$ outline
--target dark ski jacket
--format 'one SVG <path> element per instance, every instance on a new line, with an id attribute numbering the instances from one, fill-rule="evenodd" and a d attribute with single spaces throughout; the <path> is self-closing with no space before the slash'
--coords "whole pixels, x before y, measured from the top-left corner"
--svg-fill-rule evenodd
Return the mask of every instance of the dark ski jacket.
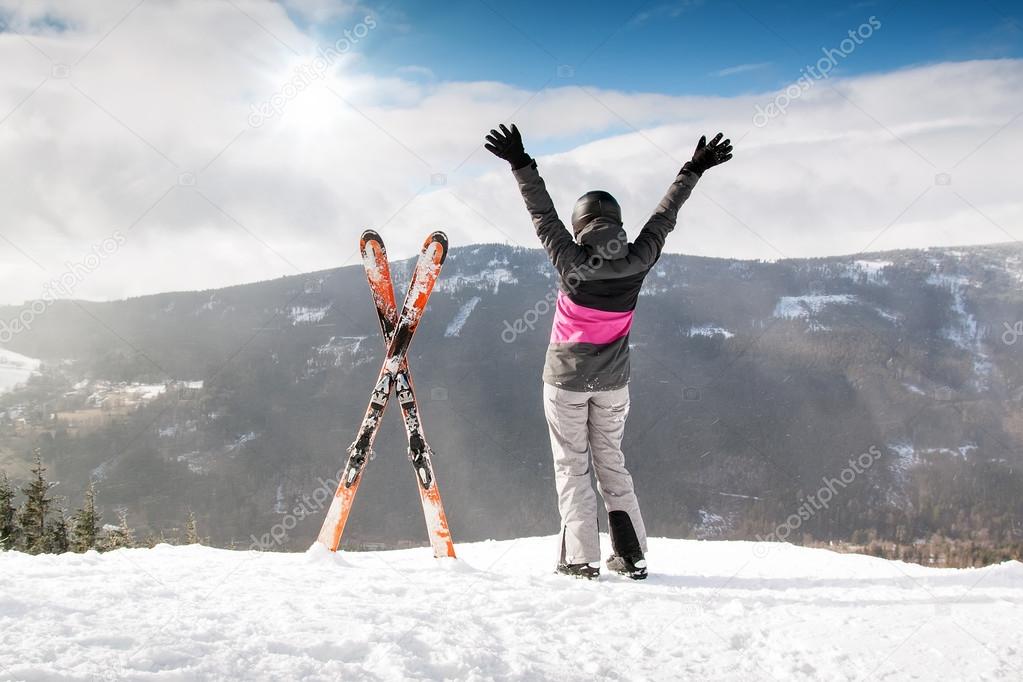
<path id="1" fill-rule="evenodd" d="M 629 338 L 633 315 L 643 281 L 660 256 L 667 234 L 675 228 L 679 208 L 688 198 L 700 176 L 683 168 L 634 242 L 630 244 L 621 223 L 597 218 L 581 231 L 578 244 L 559 217 L 535 162 L 513 171 L 538 235 L 559 277 L 559 287 L 551 336 L 542 377 L 544 382 L 571 391 L 605 391 L 624 387 L 630 379 Z"/>

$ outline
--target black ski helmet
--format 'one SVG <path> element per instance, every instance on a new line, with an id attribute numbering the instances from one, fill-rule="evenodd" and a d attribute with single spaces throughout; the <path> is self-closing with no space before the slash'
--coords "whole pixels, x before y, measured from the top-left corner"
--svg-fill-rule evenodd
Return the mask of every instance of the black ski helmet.
<path id="1" fill-rule="evenodd" d="M 610 193 L 600 190 L 594 190 L 582 195 L 577 201 L 572 213 L 572 223 L 574 236 L 578 238 L 590 222 L 597 218 L 607 218 L 620 225 L 622 224 L 621 215 L 621 209 L 618 203 Z"/>

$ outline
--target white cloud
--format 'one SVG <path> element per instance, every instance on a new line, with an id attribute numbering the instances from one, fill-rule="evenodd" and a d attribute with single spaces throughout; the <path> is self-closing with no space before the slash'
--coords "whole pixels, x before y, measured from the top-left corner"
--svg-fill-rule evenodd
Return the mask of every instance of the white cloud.
<path id="1" fill-rule="evenodd" d="M 746 73 L 763 69 L 770 65 L 770 62 L 759 62 L 755 63 L 746 63 L 728 67 L 712 72 L 712 75 L 721 77 Z"/>
<path id="2" fill-rule="evenodd" d="M 695 192 L 667 249 L 711 256 L 778 258 L 930 245 L 987 242 L 1023 238 L 1023 203 L 1016 178 L 1023 145 L 1023 119 L 1017 118 L 1023 62 L 1010 60 L 938 64 L 879 75 L 820 83 L 762 129 L 751 124 L 755 108 L 774 96 L 682 97 L 562 87 L 534 93 L 497 82 L 431 83 L 420 78 L 374 77 L 356 69 L 357 46 L 258 128 L 247 125 L 252 106 L 276 93 L 317 55 L 317 45 L 279 5 L 251 0 L 216 3 L 157 0 L 117 3 L 36 2 L 29 15 L 12 1 L 0 0 L 12 26 L 30 35 L 0 34 L 0 148 L 2 223 L 0 227 L 0 301 L 15 302 L 40 296 L 44 282 L 64 272 L 116 229 L 128 240 L 74 288 L 76 297 L 107 298 L 166 290 L 214 287 L 351 263 L 358 234 L 366 227 L 382 228 L 393 254 L 410 255 L 428 229 L 445 228 L 455 245 L 487 240 L 537 245 L 507 166 L 481 149 L 482 134 L 499 121 L 516 120 L 532 147 L 565 151 L 538 159 L 548 185 L 565 215 L 578 194 L 598 186 L 617 194 L 633 231 L 654 206 L 701 134 L 725 130 L 736 144 L 735 160 L 708 173 Z M 951 185 L 934 184 L 940 173 L 950 174 Z M 574 149 L 560 140 L 593 140 Z M 437 173 L 447 184 L 430 184 Z"/>

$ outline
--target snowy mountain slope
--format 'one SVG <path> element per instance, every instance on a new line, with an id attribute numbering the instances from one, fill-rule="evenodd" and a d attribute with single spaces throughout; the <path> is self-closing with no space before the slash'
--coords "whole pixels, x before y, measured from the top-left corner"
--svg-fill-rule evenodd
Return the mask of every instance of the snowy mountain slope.
<path id="1" fill-rule="evenodd" d="M 336 554 L 313 550 L 303 554 L 236 552 L 193 546 L 35 557 L 0 552 L 0 679 L 293 679 L 394 680 L 411 679 L 592 680 L 754 679 L 805 680 L 914 679 L 1020 679 L 1023 668 L 1023 565 L 1015 562 L 973 570 L 945 570 L 778 544 L 651 539 L 652 578 L 642 583 L 608 576 L 593 584 L 551 574 L 556 539 L 546 537 L 460 545 L 458 561 L 435 561 L 427 549 Z"/>
<path id="2" fill-rule="evenodd" d="M 765 263 L 665 254 L 648 278 L 631 333 L 632 407 L 623 445 L 652 534 L 738 540 L 770 535 L 813 492 L 846 469 L 849 459 L 877 447 L 883 454 L 878 463 L 800 527 L 796 542 L 895 540 L 905 549 L 938 536 L 992 548 L 1023 547 L 1023 245 L 1016 243 Z M 177 292 L 104 303 L 59 301 L 5 347 L 44 363 L 29 384 L 0 394 L 0 452 L 25 472 L 37 446 L 72 509 L 80 503 L 89 478 L 102 471 L 101 501 L 128 507 L 140 536 L 178 532 L 191 510 L 219 547 L 266 533 L 337 469 L 361 419 L 384 352 L 362 265 L 204 292 Z M 454 538 L 463 541 L 544 534 L 558 528 L 549 441 L 538 390 L 556 299 L 555 273 L 543 250 L 491 244 L 453 247 L 409 356 Z M 423 541 L 420 502 L 410 483 L 401 419 L 388 414 L 346 539 L 354 545 L 406 547 Z M 76 388 L 82 381 L 153 386 L 184 378 L 205 381 L 198 391 L 170 390 L 137 408 L 95 412 Z M 309 546 L 322 519 L 311 517 L 289 534 L 289 551 Z M 390 264 L 399 297 L 407 288 L 411 259 Z M 249 432 L 261 435 L 240 449 L 232 445 Z M 0 307 L 0 318 L 13 319 L 19 309 Z"/>
<path id="3" fill-rule="evenodd" d="M 12 351 L 0 348 L 0 393 L 6 392 L 27 381 L 29 377 L 40 368 L 40 360 L 28 357 Z"/>

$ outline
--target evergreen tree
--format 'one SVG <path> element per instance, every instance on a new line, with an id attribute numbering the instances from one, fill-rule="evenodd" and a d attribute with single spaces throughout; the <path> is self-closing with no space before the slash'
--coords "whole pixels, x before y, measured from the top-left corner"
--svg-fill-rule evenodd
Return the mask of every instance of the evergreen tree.
<path id="1" fill-rule="evenodd" d="M 25 497 L 25 501 L 18 513 L 18 524 L 20 532 L 19 545 L 22 550 L 29 553 L 36 554 L 47 551 L 48 538 L 47 531 L 47 518 L 51 501 L 47 496 L 51 484 L 45 480 L 44 474 L 46 470 L 42 463 L 40 449 L 35 449 L 35 461 L 32 469 L 33 477 L 27 485 L 21 489 Z"/>
<path id="2" fill-rule="evenodd" d="M 0 477 L 0 549 L 12 549 L 15 545 L 17 538 L 16 511 L 14 504 L 14 491 L 5 472 L 1 472 Z"/>
<path id="3" fill-rule="evenodd" d="M 193 544 L 200 544 L 200 540 L 197 529 L 197 522 L 193 511 L 190 510 L 188 516 L 185 529 L 186 533 L 185 543 L 190 545 Z"/>
<path id="4" fill-rule="evenodd" d="M 47 552 L 55 554 L 61 554 L 69 551 L 70 547 L 68 521 L 64 509 L 60 509 L 57 513 L 56 519 L 51 522 L 47 529 Z"/>
<path id="5" fill-rule="evenodd" d="M 90 481 L 84 500 L 83 507 L 74 514 L 72 525 L 72 547 L 74 552 L 83 552 L 93 549 L 97 549 L 101 524 L 101 517 L 96 508 L 95 501 L 96 496 L 94 483 Z"/>
<path id="6" fill-rule="evenodd" d="M 111 550 L 134 547 L 136 543 L 133 529 L 128 525 L 126 509 L 122 508 L 117 511 L 119 523 L 117 528 L 109 531 L 106 536 L 104 544 L 104 549 Z"/>

